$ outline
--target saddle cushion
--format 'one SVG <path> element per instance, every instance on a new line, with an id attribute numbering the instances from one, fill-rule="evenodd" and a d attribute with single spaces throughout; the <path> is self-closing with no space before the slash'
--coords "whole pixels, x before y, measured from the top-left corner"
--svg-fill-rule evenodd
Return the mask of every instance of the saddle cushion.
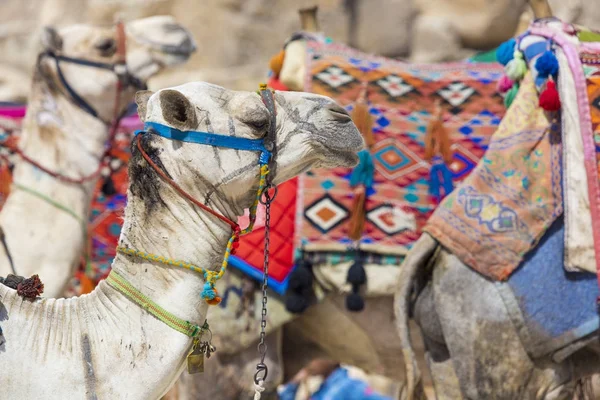
<path id="1" fill-rule="evenodd" d="M 361 240 L 361 250 L 381 255 L 403 256 L 418 238 L 424 225 L 439 201 L 430 194 L 432 161 L 428 161 L 425 152 L 426 133 L 436 102 L 440 101 L 443 109 L 444 127 L 449 133 L 453 156 L 448 168 L 455 184 L 463 180 L 471 172 L 485 152 L 491 136 L 505 113 L 502 97 L 497 93 L 496 84 L 502 73 L 500 64 L 455 63 L 431 65 L 404 63 L 363 53 L 339 44 L 316 40 L 307 43 L 306 91 L 331 97 L 350 112 L 366 84 L 366 96 L 374 122 L 373 131 L 375 143 L 370 150 L 374 165 L 374 184 L 367 194 L 365 226 Z M 337 168 L 329 170 L 317 170 L 306 173 L 299 178 L 295 246 L 309 252 L 329 255 L 325 262 L 333 264 L 340 262 L 339 254 L 346 251 L 353 242 L 349 237 L 354 192 L 349 183 L 350 169 Z"/>
<path id="2" fill-rule="evenodd" d="M 433 236 L 468 265 L 484 275 L 496 280 L 505 280 L 520 263 L 524 254 L 534 247 L 552 222 L 562 213 L 561 154 L 560 126 L 551 122 L 550 117 L 538 105 L 538 95 L 532 76 L 527 76 L 523 81 L 518 94 L 492 139 L 487 152 L 475 170 L 457 189 L 444 199 L 432 216 L 424 230 Z"/>

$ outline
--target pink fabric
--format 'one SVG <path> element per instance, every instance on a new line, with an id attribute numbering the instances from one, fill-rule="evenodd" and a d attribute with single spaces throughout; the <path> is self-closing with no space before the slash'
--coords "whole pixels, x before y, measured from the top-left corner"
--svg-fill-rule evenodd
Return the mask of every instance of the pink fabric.
<path id="1" fill-rule="evenodd" d="M 4 117 L 21 119 L 25 116 L 26 108 L 26 106 L 10 106 L 8 107 L 1 107 L 0 110 L 0 116 Z"/>
<path id="2" fill-rule="evenodd" d="M 584 160 L 587 176 L 594 240 L 594 244 L 596 259 L 596 270 L 600 272 L 600 189 L 598 179 L 596 153 L 589 107 L 589 101 L 588 97 L 585 77 L 577 48 L 562 34 L 550 29 L 544 28 L 532 27 L 530 30 L 531 34 L 542 36 L 553 40 L 560 45 L 566 56 L 574 77 L 579 113 L 581 124 L 581 130 L 584 148 Z M 600 46 L 594 46 L 598 50 Z"/>

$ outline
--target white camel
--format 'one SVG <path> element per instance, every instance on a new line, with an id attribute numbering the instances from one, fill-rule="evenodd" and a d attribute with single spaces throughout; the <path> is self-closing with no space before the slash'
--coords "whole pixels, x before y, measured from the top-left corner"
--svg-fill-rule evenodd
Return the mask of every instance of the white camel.
<path id="1" fill-rule="evenodd" d="M 110 122 L 126 108 L 136 90 L 134 83 L 146 80 L 167 67 L 183 63 L 195 49 L 195 43 L 189 33 L 170 16 L 157 16 L 128 22 L 125 26 L 126 63 L 130 78 L 119 94 L 116 93 L 121 65 L 109 70 L 123 55 L 121 50 L 123 34 L 118 34 L 116 28 L 78 25 L 63 28 L 59 31 L 52 28 L 44 29 L 42 39 L 43 48 L 36 66 L 29 102 L 19 146 L 24 155 L 50 171 L 74 180 L 91 177 L 81 184 L 58 179 L 18 157 L 15 163 L 13 189 L 0 213 L 0 225 L 6 236 L 6 244 L 12 259 L 12 266 L 3 246 L 0 246 L 0 277 L 13 272 L 25 276 L 39 274 L 45 285 L 45 295 L 49 297 L 61 297 L 80 260 L 86 241 L 81 229 L 87 218 L 97 178 L 94 174 L 101 164 L 109 136 Z M 93 65 L 81 65 L 81 61 L 97 63 Z M 62 205 L 70 211 L 60 210 L 56 204 Z"/>
<path id="2" fill-rule="evenodd" d="M 113 285 L 103 280 L 92 293 L 76 298 L 26 300 L 8 287 L 0 286 L 0 318 L 6 342 L 0 346 L 0 387 L 10 398 L 23 399 L 42 397 L 46 399 L 87 398 L 152 399 L 165 393 L 182 371 L 192 340 L 146 311 L 157 304 L 178 318 L 178 322 L 192 321 L 202 325 L 208 306 L 199 296 L 205 286 L 202 274 L 119 253 L 113 262 L 111 275 L 118 274 L 129 283 L 130 289 L 148 297 L 143 308 Z M 250 205 L 258 187 L 258 153 L 220 148 L 168 139 L 150 131 L 140 136 L 129 166 L 130 182 L 124 224 L 118 245 L 179 260 L 185 260 L 210 270 L 220 265 L 231 231 L 229 226 L 185 199 L 151 167 L 140 150 L 168 177 L 193 196 L 221 215 L 234 220 Z M 330 99 L 313 94 L 277 92 L 274 96 L 274 111 L 277 119 L 274 127 L 276 148 L 273 182 L 277 184 L 315 166 L 353 166 L 358 160 L 356 153 L 363 147 L 363 140 L 347 113 Z M 137 98 L 141 120 L 185 131 L 207 131 L 249 139 L 263 138 L 271 125 L 271 113 L 256 93 L 231 91 L 205 83 L 190 83 L 171 89 L 140 93 Z"/>

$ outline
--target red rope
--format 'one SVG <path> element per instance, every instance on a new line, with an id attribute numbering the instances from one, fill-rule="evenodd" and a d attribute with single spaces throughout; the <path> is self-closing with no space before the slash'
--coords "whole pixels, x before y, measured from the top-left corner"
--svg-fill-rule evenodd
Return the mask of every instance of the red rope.
<path id="1" fill-rule="evenodd" d="M 222 215 L 195 199 L 182 188 L 177 183 L 167 176 L 165 172 L 155 164 L 145 151 L 141 145 L 141 133 L 136 138 L 137 149 L 139 150 L 144 158 L 155 171 L 171 186 L 183 197 L 210 214 L 231 226 L 234 231 L 239 231 L 240 229 L 239 225 L 235 222 Z"/>

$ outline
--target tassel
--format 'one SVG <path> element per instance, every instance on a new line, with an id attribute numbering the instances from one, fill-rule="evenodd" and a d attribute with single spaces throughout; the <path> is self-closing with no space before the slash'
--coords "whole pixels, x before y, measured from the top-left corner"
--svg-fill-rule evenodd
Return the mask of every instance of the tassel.
<path id="1" fill-rule="evenodd" d="M 430 161 L 436 156 L 441 154 L 444 161 L 449 164 L 453 162 L 453 153 L 451 147 L 449 134 L 443 123 L 442 114 L 442 110 L 438 103 L 436 106 L 438 108 L 434 117 L 430 122 L 427 128 L 425 139 L 425 160 Z"/>
<path id="2" fill-rule="evenodd" d="M 313 285 L 312 264 L 306 260 L 302 259 L 298 261 L 296 266 L 290 274 L 288 281 L 288 290 L 295 291 L 299 291 L 304 289 Z"/>
<path id="3" fill-rule="evenodd" d="M 281 71 L 285 57 L 285 50 L 281 50 L 280 52 L 271 58 L 269 64 L 270 70 L 274 72 L 275 77 L 279 77 L 279 75 Z"/>
<path id="4" fill-rule="evenodd" d="M 527 65 L 523 57 L 523 55 L 520 51 L 516 50 L 514 53 L 514 58 L 507 64 L 505 68 L 506 74 L 510 79 L 514 81 L 518 81 L 522 80 L 525 75 L 527 71 Z"/>
<path id="5" fill-rule="evenodd" d="M 216 305 L 220 303 L 222 299 L 218 296 L 218 292 L 214 285 L 207 281 L 204 285 L 203 292 L 202 290 L 201 297 L 210 305 Z"/>
<path id="6" fill-rule="evenodd" d="M 506 109 L 510 108 L 511 105 L 516 97 L 519 90 L 519 85 L 515 83 L 515 84 L 506 94 L 504 98 L 504 102 Z"/>
<path id="7" fill-rule="evenodd" d="M 355 187 L 359 185 L 363 185 L 368 188 L 372 187 L 373 183 L 374 175 L 374 166 L 372 157 L 369 151 L 363 148 L 358 154 L 359 158 L 359 162 L 357 166 L 352 170 L 350 177 L 350 186 Z"/>
<path id="8" fill-rule="evenodd" d="M 514 83 L 508 76 L 504 75 L 499 79 L 497 86 L 497 90 L 501 93 L 505 93 L 507 92 L 513 87 Z"/>
<path id="9" fill-rule="evenodd" d="M 440 201 L 446 196 L 451 193 L 453 189 L 452 174 L 446 164 L 440 159 L 434 161 L 434 163 L 431 167 L 430 173 L 429 190 L 430 194 L 437 200 Z M 442 187 L 444 191 L 444 196 L 441 195 L 441 191 Z"/>
<path id="10" fill-rule="evenodd" d="M 364 262 L 360 254 L 355 261 L 349 269 L 347 275 L 347 283 L 361 285 L 366 284 L 367 280 L 366 272 L 364 268 Z"/>
<path id="11" fill-rule="evenodd" d="M 292 292 L 285 298 L 285 306 L 287 311 L 293 314 L 299 314 L 305 311 L 309 307 L 309 303 L 306 297 L 298 293 Z"/>
<path id="12" fill-rule="evenodd" d="M 346 306 L 349 311 L 355 312 L 359 312 L 363 310 L 365 306 L 364 300 L 360 294 L 359 289 L 359 285 L 353 283 L 352 287 L 352 291 L 346 298 Z"/>
<path id="13" fill-rule="evenodd" d="M 560 97 L 555 85 L 554 81 L 550 80 L 547 82 L 546 89 L 540 94 L 539 101 L 539 106 L 545 110 L 550 112 L 557 111 L 561 108 Z"/>
<path id="14" fill-rule="evenodd" d="M 361 238 L 364 227 L 366 215 L 366 192 L 364 186 L 358 186 L 354 191 L 354 199 L 353 204 L 351 210 L 351 215 L 349 223 L 349 228 L 348 237 L 353 240 L 358 240 Z"/>
<path id="15" fill-rule="evenodd" d="M 559 67 L 556 57 L 552 51 L 547 50 L 536 60 L 535 67 L 537 71 L 539 76 L 543 78 L 547 78 L 551 76 L 557 76 Z"/>
<path id="16" fill-rule="evenodd" d="M 496 53 L 496 58 L 499 63 L 506 66 L 513 58 L 514 53 L 516 45 L 516 40 L 513 38 L 503 43 L 497 48 Z"/>
<path id="17" fill-rule="evenodd" d="M 102 193 L 106 196 L 111 196 L 116 195 L 117 191 L 115 187 L 114 182 L 111 176 L 110 175 L 105 178 L 105 179 L 101 188 Z"/>
<path id="18" fill-rule="evenodd" d="M 360 250 L 357 250 L 356 258 L 354 263 L 348 270 L 346 282 L 352 285 L 352 293 L 349 294 L 346 299 L 346 306 L 349 311 L 357 312 L 364 309 L 364 301 L 360 294 L 360 286 L 367 283 L 367 279 L 366 272 L 364 268 L 364 262 Z"/>
<path id="19" fill-rule="evenodd" d="M 303 312 L 309 307 L 311 298 L 313 297 L 313 283 L 314 279 L 312 271 L 312 265 L 307 259 L 300 259 L 293 271 L 292 271 L 288 280 L 288 285 L 285 298 L 285 306 L 287 311 L 294 314 L 298 314 Z"/>
<path id="20" fill-rule="evenodd" d="M 363 82 L 359 97 L 355 103 L 351 116 L 354 123 L 364 139 L 368 148 L 372 147 L 375 143 L 375 139 L 373 133 L 373 118 L 370 112 L 367 99 L 367 92 L 368 86 L 367 82 Z"/>

